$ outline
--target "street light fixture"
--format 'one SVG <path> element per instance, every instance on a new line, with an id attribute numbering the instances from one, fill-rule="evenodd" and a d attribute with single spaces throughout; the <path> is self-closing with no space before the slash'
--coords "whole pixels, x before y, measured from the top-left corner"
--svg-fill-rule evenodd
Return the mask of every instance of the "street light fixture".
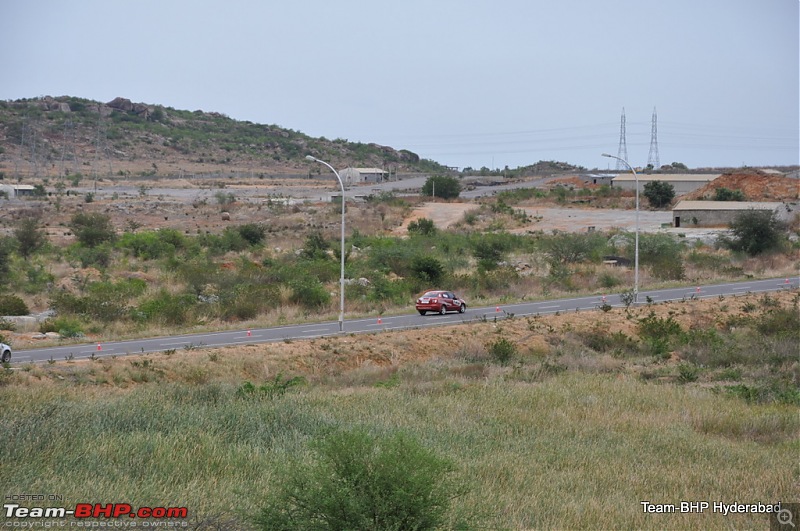
<path id="1" fill-rule="evenodd" d="M 634 304 L 638 304 L 639 271 L 639 182 L 637 173 L 629 163 L 625 159 L 605 153 L 601 156 L 615 159 L 625 164 L 634 176 L 635 182 L 635 207 L 636 211 L 635 216 L 635 264 L 633 300 Z"/>
<path id="2" fill-rule="evenodd" d="M 341 201 L 342 205 L 341 214 L 341 244 L 340 255 L 341 259 L 340 276 L 340 301 L 339 326 L 339 331 L 343 332 L 344 312 L 344 278 L 345 256 L 345 193 L 343 181 L 337 171 L 328 163 L 322 160 L 316 158 L 308 154 L 305 158 L 310 161 L 316 162 L 327 166 L 335 175 L 339 183 L 341 190 Z"/>

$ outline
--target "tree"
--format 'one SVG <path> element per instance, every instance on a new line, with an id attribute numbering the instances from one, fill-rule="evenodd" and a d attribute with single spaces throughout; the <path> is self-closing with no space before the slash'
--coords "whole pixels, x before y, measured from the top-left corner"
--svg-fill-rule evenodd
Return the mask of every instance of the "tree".
<path id="1" fill-rule="evenodd" d="M 299 462 L 286 469 L 286 477 L 256 519 L 256 524 L 262 529 L 276 531 L 303 529 L 396 530 L 426 530 L 442 528 L 451 499 L 460 493 L 450 478 L 454 468 L 450 461 L 439 457 L 408 436 L 398 434 L 381 438 L 375 437 L 362 430 L 335 432 L 312 445 L 316 458 L 312 463 Z"/>
<path id="2" fill-rule="evenodd" d="M 662 181 L 652 181 L 644 184 L 643 194 L 648 200 L 651 206 L 655 208 L 661 208 L 665 207 L 671 203 L 675 196 L 674 187 L 669 183 Z"/>
<path id="3" fill-rule="evenodd" d="M 760 210 L 753 209 L 740 213 L 730 225 L 732 233 L 731 237 L 722 239 L 722 244 L 735 251 L 742 251 L 749 255 L 754 256 L 772 250 L 779 249 L 783 243 L 783 223 L 778 220 L 774 211 Z"/>
<path id="4" fill-rule="evenodd" d="M 103 243 L 112 241 L 117 237 L 109 216 L 99 213 L 76 213 L 71 220 L 69 226 L 73 233 L 81 244 L 87 247 L 95 247 Z"/>
<path id="5" fill-rule="evenodd" d="M 459 196 L 461 189 L 460 184 L 456 178 L 444 176 L 433 176 L 427 179 L 421 190 L 422 195 L 442 198 L 447 199 L 455 198 Z"/>
<path id="6" fill-rule="evenodd" d="M 40 220 L 35 217 L 29 217 L 20 221 L 14 231 L 14 236 L 17 241 L 17 250 L 23 258 L 27 258 L 32 254 L 43 246 L 47 240 L 46 234 L 40 227 Z"/>

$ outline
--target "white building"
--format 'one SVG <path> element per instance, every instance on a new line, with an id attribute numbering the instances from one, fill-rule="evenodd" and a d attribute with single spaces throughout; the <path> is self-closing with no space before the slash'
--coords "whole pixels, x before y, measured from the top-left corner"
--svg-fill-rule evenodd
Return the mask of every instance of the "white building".
<path id="1" fill-rule="evenodd" d="M 388 172 L 378 168 L 347 168 L 338 172 L 344 184 L 374 183 L 383 182 L 388 174 Z"/>

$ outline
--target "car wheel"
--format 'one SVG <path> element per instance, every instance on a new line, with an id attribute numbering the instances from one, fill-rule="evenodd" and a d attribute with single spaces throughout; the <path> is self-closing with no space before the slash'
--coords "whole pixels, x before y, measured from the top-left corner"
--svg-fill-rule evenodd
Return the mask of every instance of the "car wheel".
<path id="1" fill-rule="evenodd" d="M 426 315 L 427 312 L 424 310 L 418 310 L 419 314 L 423 316 Z"/>
<path id="2" fill-rule="evenodd" d="M 445 315 L 447 311 L 446 306 L 444 305 L 442 305 L 439 313 L 441 314 L 439 315 Z"/>
<path id="3" fill-rule="evenodd" d="M 8 363 L 9 362 L 11 358 L 11 354 L 10 350 L 5 350 L 0 357 L 0 362 L 4 363 Z"/>
<path id="4" fill-rule="evenodd" d="M 459 313 L 465 313 L 466 309 L 466 305 L 463 303 L 462 303 L 459 308 Z"/>

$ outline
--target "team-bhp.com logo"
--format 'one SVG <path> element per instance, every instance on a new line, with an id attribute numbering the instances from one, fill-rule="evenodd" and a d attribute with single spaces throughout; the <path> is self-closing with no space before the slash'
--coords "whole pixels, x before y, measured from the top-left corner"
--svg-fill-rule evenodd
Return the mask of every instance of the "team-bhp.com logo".
<path id="1" fill-rule="evenodd" d="M 119 518 L 126 517 L 144 519 L 183 519 L 187 517 L 189 510 L 185 507 L 142 507 L 134 509 L 132 505 L 125 503 L 97 504 L 77 503 L 74 510 L 69 510 L 62 507 L 23 507 L 18 504 L 8 503 L 3 505 L 5 518 L 59 518 L 72 517 L 77 519 L 88 518 Z"/>

